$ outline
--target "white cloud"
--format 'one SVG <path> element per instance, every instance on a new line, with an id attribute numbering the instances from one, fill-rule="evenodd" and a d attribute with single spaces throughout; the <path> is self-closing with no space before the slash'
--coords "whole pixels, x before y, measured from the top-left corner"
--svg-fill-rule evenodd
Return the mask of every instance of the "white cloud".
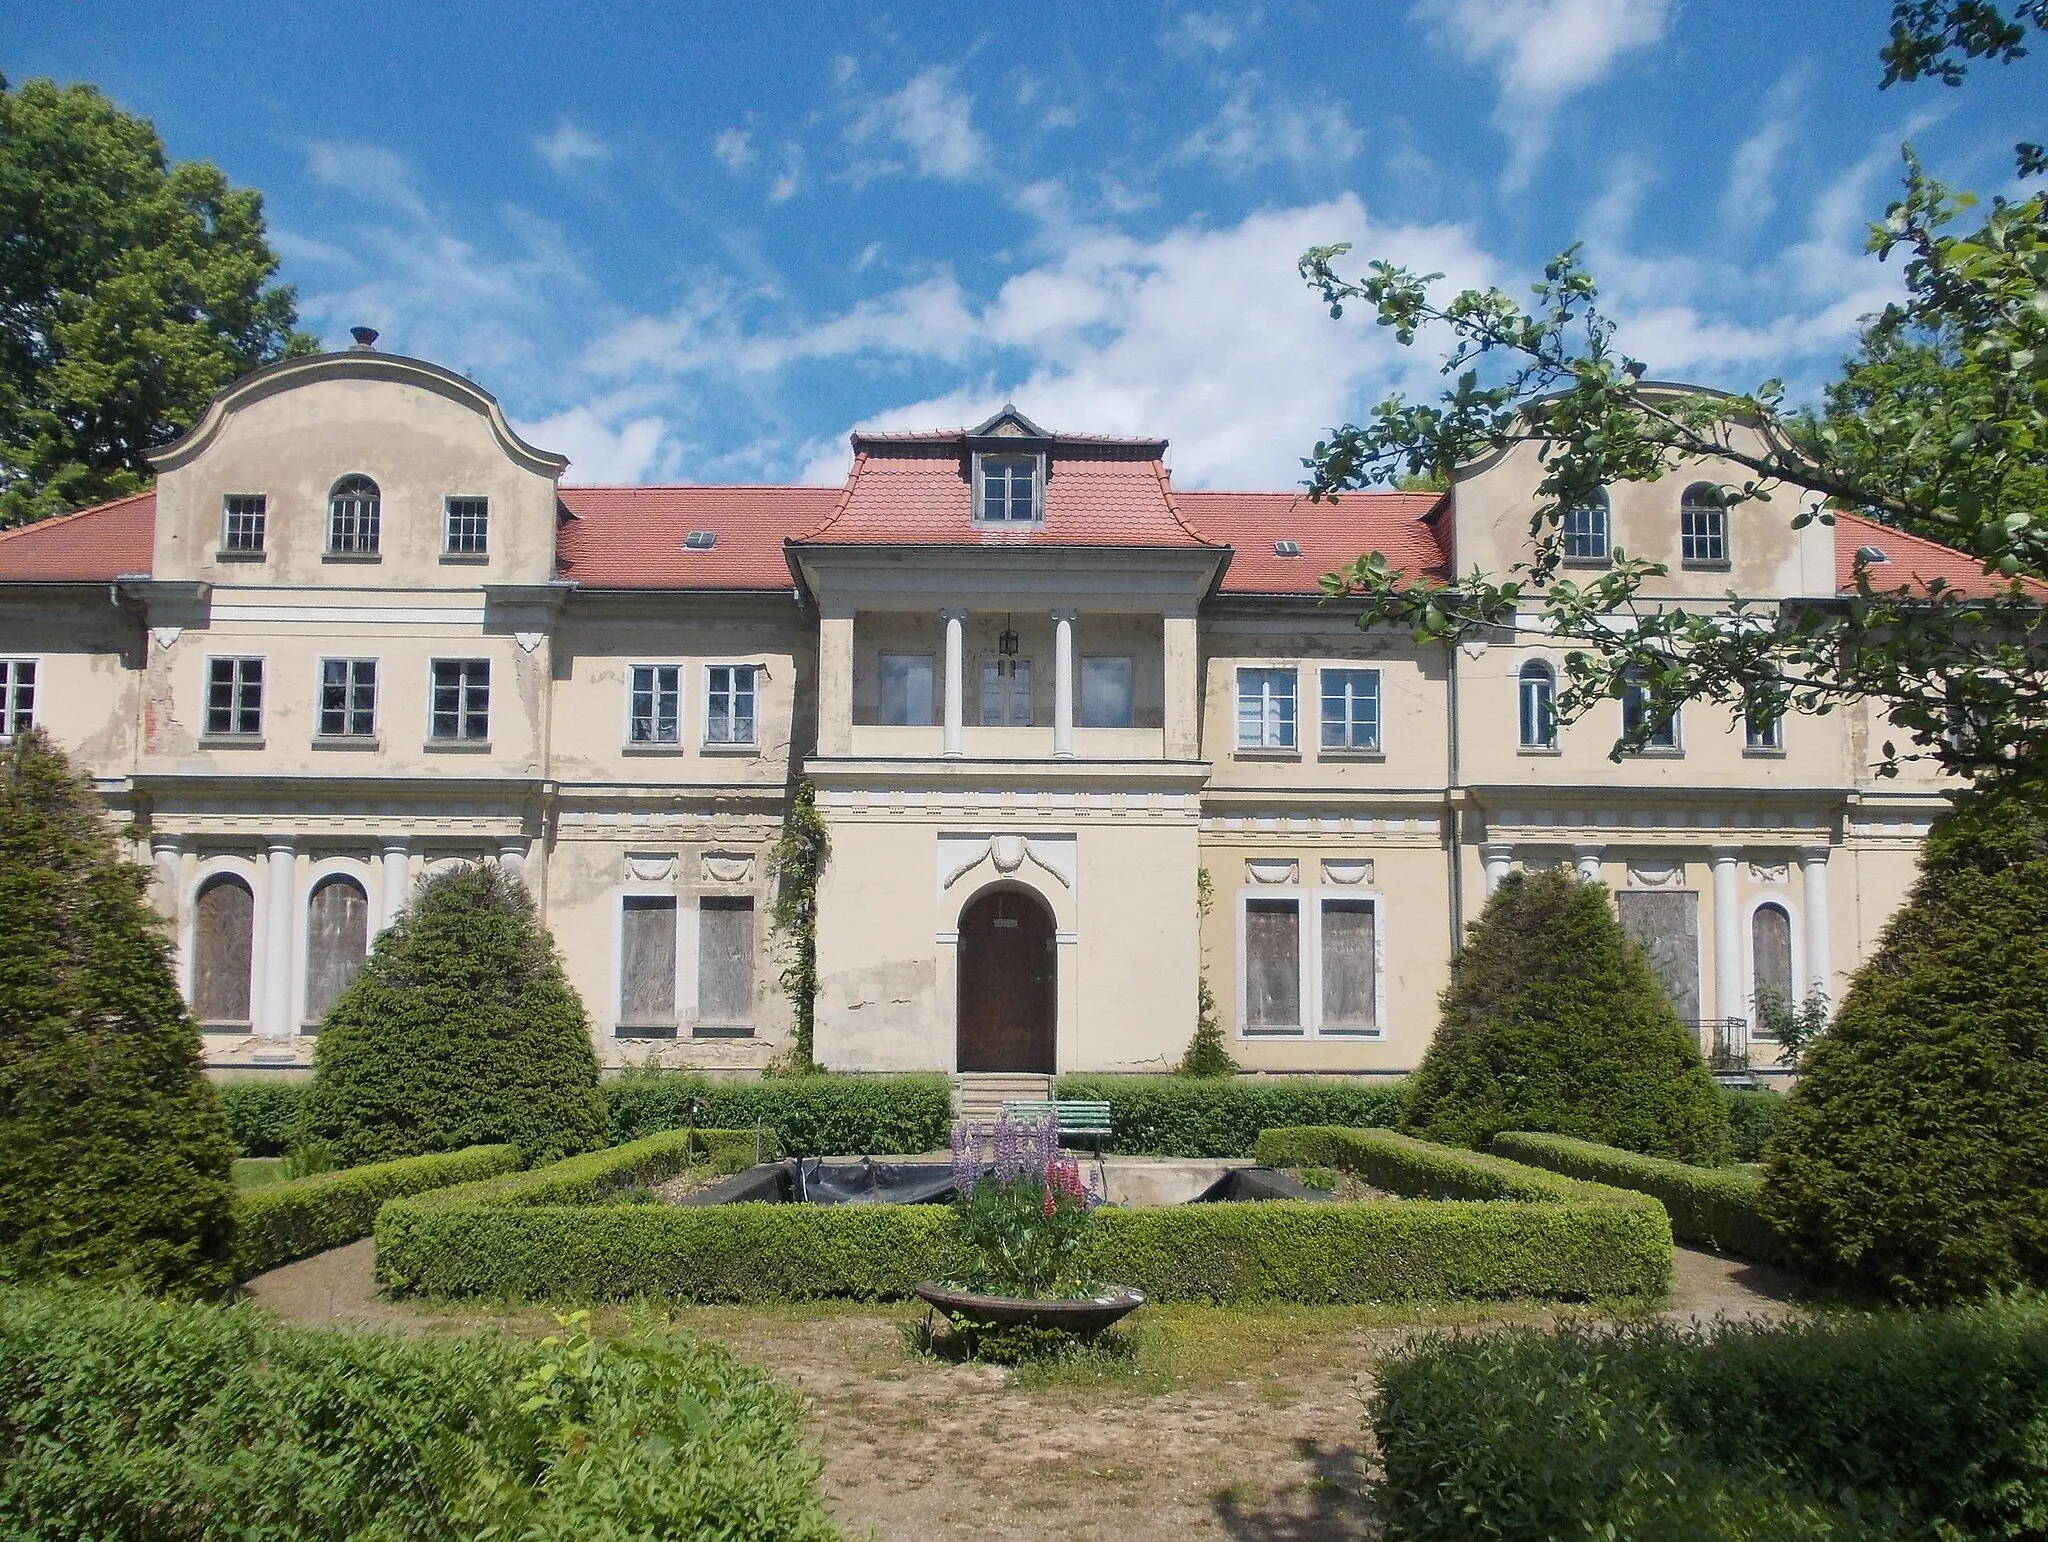
<path id="1" fill-rule="evenodd" d="M 1621 56 L 1662 39 L 1671 14 L 1673 0 L 1417 0 L 1413 13 L 1469 62 L 1493 68 L 1502 90 L 1495 120 L 1512 142 L 1510 163 L 1503 180 L 1504 190 L 1520 191 L 1549 145 L 1552 115 L 1566 99 L 1604 80 Z"/>
<path id="2" fill-rule="evenodd" d="M 402 156 L 383 147 L 359 142 L 317 141 L 308 146 L 307 174 L 315 181 L 422 222 L 429 218 L 425 202 L 417 190 L 413 166 Z"/>
<path id="3" fill-rule="evenodd" d="M 1279 160 L 1302 172 L 1339 167 L 1355 157 L 1364 144 L 1363 136 L 1350 122 L 1341 104 L 1325 101 L 1302 104 L 1264 99 L 1263 78 L 1255 71 L 1242 77 L 1215 118 L 1185 139 L 1174 153 L 1177 161 L 1208 160 L 1229 176 L 1241 177 Z"/>
<path id="4" fill-rule="evenodd" d="M 528 442 L 568 456 L 572 467 L 563 480 L 578 484 L 639 482 L 665 461 L 667 448 L 664 422 L 658 417 L 637 417 L 614 427 L 591 405 L 580 405 L 536 422 L 514 425 Z"/>
<path id="5" fill-rule="evenodd" d="M 577 167 L 601 165 L 609 159 L 612 152 L 604 142 L 566 117 L 562 117 L 552 133 L 533 139 L 534 149 L 558 175 L 567 175 Z"/>
<path id="6" fill-rule="evenodd" d="M 1776 210 L 1775 186 L 1781 160 L 1798 128 L 1801 104 L 1812 71 L 1803 63 L 1783 76 L 1768 96 L 1758 125 L 1739 143 L 1731 156 L 1728 180 L 1719 206 L 1723 224 L 1738 232 L 1755 228 Z"/>
<path id="7" fill-rule="evenodd" d="M 991 159 L 988 144 L 971 123 L 972 99 L 953 88 L 953 71 L 934 66 L 913 77 L 901 89 L 870 104 L 853 122 L 848 134 L 857 144 L 888 138 L 909 152 L 920 175 L 961 181 L 980 172 Z"/>
<path id="8" fill-rule="evenodd" d="M 1220 12 L 1190 12 L 1182 15 L 1163 37 L 1167 46 L 1179 52 L 1194 53 L 1205 50 L 1218 54 L 1226 53 L 1239 39 L 1239 30 L 1229 17 Z"/>
<path id="9" fill-rule="evenodd" d="M 758 157 L 749 132 L 738 129 L 728 129 L 715 136 L 712 147 L 714 156 L 731 174 L 738 175 L 754 164 Z"/>
<path id="10" fill-rule="evenodd" d="M 802 187 L 803 153 L 800 145 L 794 141 L 785 141 L 781 148 L 783 166 L 772 179 L 766 197 L 771 206 L 788 202 Z"/>

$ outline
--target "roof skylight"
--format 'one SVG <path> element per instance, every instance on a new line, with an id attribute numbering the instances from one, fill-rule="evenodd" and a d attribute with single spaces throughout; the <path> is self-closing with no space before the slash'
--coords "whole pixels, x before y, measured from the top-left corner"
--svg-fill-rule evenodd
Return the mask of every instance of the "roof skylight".
<path id="1" fill-rule="evenodd" d="M 716 532 L 708 530 L 693 530 L 687 533 L 683 543 L 685 550 L 712 550 L 716 544 Z"/>

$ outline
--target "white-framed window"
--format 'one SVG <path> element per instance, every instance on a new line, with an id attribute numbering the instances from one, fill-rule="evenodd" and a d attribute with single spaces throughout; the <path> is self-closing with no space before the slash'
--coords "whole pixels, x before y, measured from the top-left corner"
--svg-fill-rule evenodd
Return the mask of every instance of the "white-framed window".
<path id="1" fill-rule="evenodd" d="M 326 738 L 358 738 L 375 736 L 377 661 L 369 659 L 326 659 L 321 661 L 319 713 L 319 735 Z"/>
<path id="2" fill-rule="evenodd" d="M 262 494 L 230 494 L 223 497 L 222 550 L 230 553 L 254 555 L 265 551 L 267 516 L 267 496 Z"/>
<path id="3" fill-rule="evenodd" d="M 1562 522 L 1563 555 L 1568 560 L 1578 562 L 1608 562 L 1611 556 L 1609 502 L 1604 492 L 1597 491 L 1583 503 L 1566 511 Z"/>
<path id="4" fill-rule="evenodd" d="M 489 499 L 483 496 L 447 496 L 444 500 L 444 552 L 449 555 L 484 555 L 488 553 Z"/>
<path id="5" fill-rule="evenodd" d="M 373 555 L 380 551 L 381 495 L 376 482 L 362 474 L 351 474 L 338 479 L 330 489 L 327 551 L 332 555 Z"/>
<path id="6" fill-rule="evenodd" d="M 484 742 L 489 740 L 490 669 L 489 660 L 472 659 L 466 660 L 434 660 L 431 665 L 430 737 L 434 740 Z"/>
<path id="7" fill-rule="evenodd" d="M 1297 671 L 1291 667 L 1246 667 L 1237 669 L 1237 742 L 1239 749 L 1268 749 L 1291 750 L 1297 747 Z"/>
<path id="8" fill-rule="evenodd" d="M 930 726 L 933 721 L 934 660 L 930 654 L 884 653 L 879 655 L 879 720 L 884 725 L 907 726 Z"/>
<path id="9" fill-rule="evenodd" d="M 1336 888 L 1261 888 L 1242 891 L 1239 942 L 1239 1033 L 1241 1037 L 1312 1034 L 1339 1037 L 1381 1037 L 1385 1026 L 1385 952 L 1383 899 L 1378 893 Z"/>
<path id="10" fill-rule="evenodd" d="M 1745 750 L 1767 755 L 1782 752 L 1784 748 L 1784 713 L 1767 706 L 1755 706 L 1744 711 Z"/>
<path id="11" fill-rule="evenodd" d="M 752 745 L 756 743 L 756 683 L 758 666 L 750 663 L 707 666 L 705 743 L 712 745 Z"/>
<path id="12" fill-rule="evenodd" d="M 1380 670 L 1373 668 L 1325 668 L 1320 671 L 1320 748 L 1327 751 L 1378 751 L 1381 747 Z"/>
<path id="13" fill-rule="evenodd" d="M 1696 483 L 1686 488 L 1680 498 L 1682 565 L 1713 567 L 1726 566 L 1728 561 L 1727 514 L 1721 490 L 1711 483 Z"/>
<path id="14" fill-rule="evenodd" d="M 678 745 L 680 741 L 682 666 L 673 664 L 633 665 L 630 676 L 628 742 L 635 745 Z"/>
<path id="15" fill-rule="evenodd" d="M 38 660 L 23 658 L 0 659 L 0 742 L 7 742 L 34 725 L 34 718 Z"/>
<path id="16" fill-rule="evenodd" d="M 980 723 L 985 726 L 1029 727 L 1032 722 L 1031 684 L 1031 660 L 1011 657 L 993 657 L 982 660 L 980 700 Z"/>
<path id="17" fill-rule="evenodd" d="M 1130 657 L 1083 657 L 1080 667 L 1079 725 L 1088 728 L 1130 728 L 1134 719 L 1134 664 Z"/>
<path id="18" fill-rule="evenodd" d="M 207 660 L 208 669 L 205 732 L 210 736 L 233 737 L 253 737 L 261 734 L 264 663 L 261 657 L 214 657 Z"/>
<path id="19" fill-rule="evenodd" d="M 676 1031 L 679 994 L 678 901 L 672 893 L 641 893 L 621 895 L 619 917 L 618 984 L 615 1034 L 619 1037 L 673 1037 Z"/>
<path id="20" fill-rule="evenodd" d="M 1649 733 L 1642 746 L 1645 751 L 1678 751 L 1680 747 L 1678 710 L 1674 708 L 1668 717 L 1652 722 L 1649 684 L 1639 671 L 1632 671 L 1625 677 L 1622 701 L 1624 735 L 1634 735 L 1646 721 L 1650 721 Z"/>
<path id="21" fill-rule="evenodd" d="M 976 507 L 977 522 L 989 524 L 1020 524 L 1039 523 L 1042 519 L 1039 491 L 1039 457 L 1032 455 L 1007 455 L 990 453 L 979 456 L 979 494 Z"/>
<path id="22" fill-rule="evenodd" d="M 1555 702 L 1555 674 L 1549 662 L 1532 659 L 1523 663 L 1518 673 L 1519 713 L 1519 744 L 1523 749 L 1552 750 L 1557 748 L 1557 726 Z"/>

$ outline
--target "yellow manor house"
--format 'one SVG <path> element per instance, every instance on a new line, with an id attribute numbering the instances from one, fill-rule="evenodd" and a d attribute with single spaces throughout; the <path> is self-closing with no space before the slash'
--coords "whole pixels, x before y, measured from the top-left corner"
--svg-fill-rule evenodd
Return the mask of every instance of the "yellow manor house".
<path id="1" fill-rule="evenodd" d="M 1446 652 L 1319 603 L 1318 576 L 1370 549 L 1412 574 L 1503 568 L 1526 551 L 1538 460 L 1530 445 L 1464 469 L 1445 494 L 1304 495 L 1176 490 L 1161 441 L 1046 431 L 1012 408 L 971 430 L 857 434 L 844 486 L 565 486 L 566 460 L 521 441 L 488 393 L 438 366 L 377 351 L 363 329 L 354 349 L 270 366 L 224 390 L 191 433 L 158 454 L 155 490 L 0 536 L 0 736 L 41 724 L 91 773 L 157 875 L 180 974 L 216 1068 L 305 1064 L 324 1013 L 423 874 L 484 860 L 523 876 L 562 950 L 606 1061 L 756 1069 L 780 1048 L 790 1020 L 770 924 L 770 851 L 799 778 L 811 781 L 832 845 L 819 893 L 816 1057 L 833 1068 L 1011 1074 L 1167 1069 L 1188 1044 L 1203 977 L 1246 1069 L 1386 1074 L 1412 1070 L 1427 1047 L 1455 941 L 1508 871 L 1562 864 L 1604 882 L 1703 1046 L 1740 1053 L 1759 989 L 1839 996 L 1905 891 L 1944 785 L 1931 771 L 1876 781 L 1876 711 L 1740 723 L 1694 708 L 1642 755 L 1608 759 L 1629 701 L 1560 733 L 1551 715 L 1560 651 L 1533 626 Z M 1712 488 L 1741 474 L 1711 461 L 1570 516 L 1571 565 L 1601 566 L 1617 548 L 1669 564 L 1661 594 L 1694 604 L 1835 595 L 1858 554 L 1905 583 L 1976 575 L 1959 554 L 1850 517 L 1794 532 L 1785 502 L 1721 507 Z"/>

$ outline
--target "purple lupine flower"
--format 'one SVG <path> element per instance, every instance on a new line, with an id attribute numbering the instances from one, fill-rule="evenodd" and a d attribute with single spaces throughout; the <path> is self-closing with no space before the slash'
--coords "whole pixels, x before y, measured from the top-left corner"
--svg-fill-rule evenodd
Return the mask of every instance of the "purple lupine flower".
<path id="1" fill-rule="evenodd" d="M 1019 1169 L 1019 1126 L 1005 1111 L 998 1119 L 994 1128 L 994 1153 L 995 1179 L 1000 1184 L 1008 1184 L 1017 1177 Z"/>
<path id="2" fill-rule="evenodd" d="M 949 1138 L 952 1172 L 956 1192 L 964 1197 L 970 1193 L 974 1184 L 977 1149 L 972 1126 L 963 1121 L 954 1127 Z"/>

